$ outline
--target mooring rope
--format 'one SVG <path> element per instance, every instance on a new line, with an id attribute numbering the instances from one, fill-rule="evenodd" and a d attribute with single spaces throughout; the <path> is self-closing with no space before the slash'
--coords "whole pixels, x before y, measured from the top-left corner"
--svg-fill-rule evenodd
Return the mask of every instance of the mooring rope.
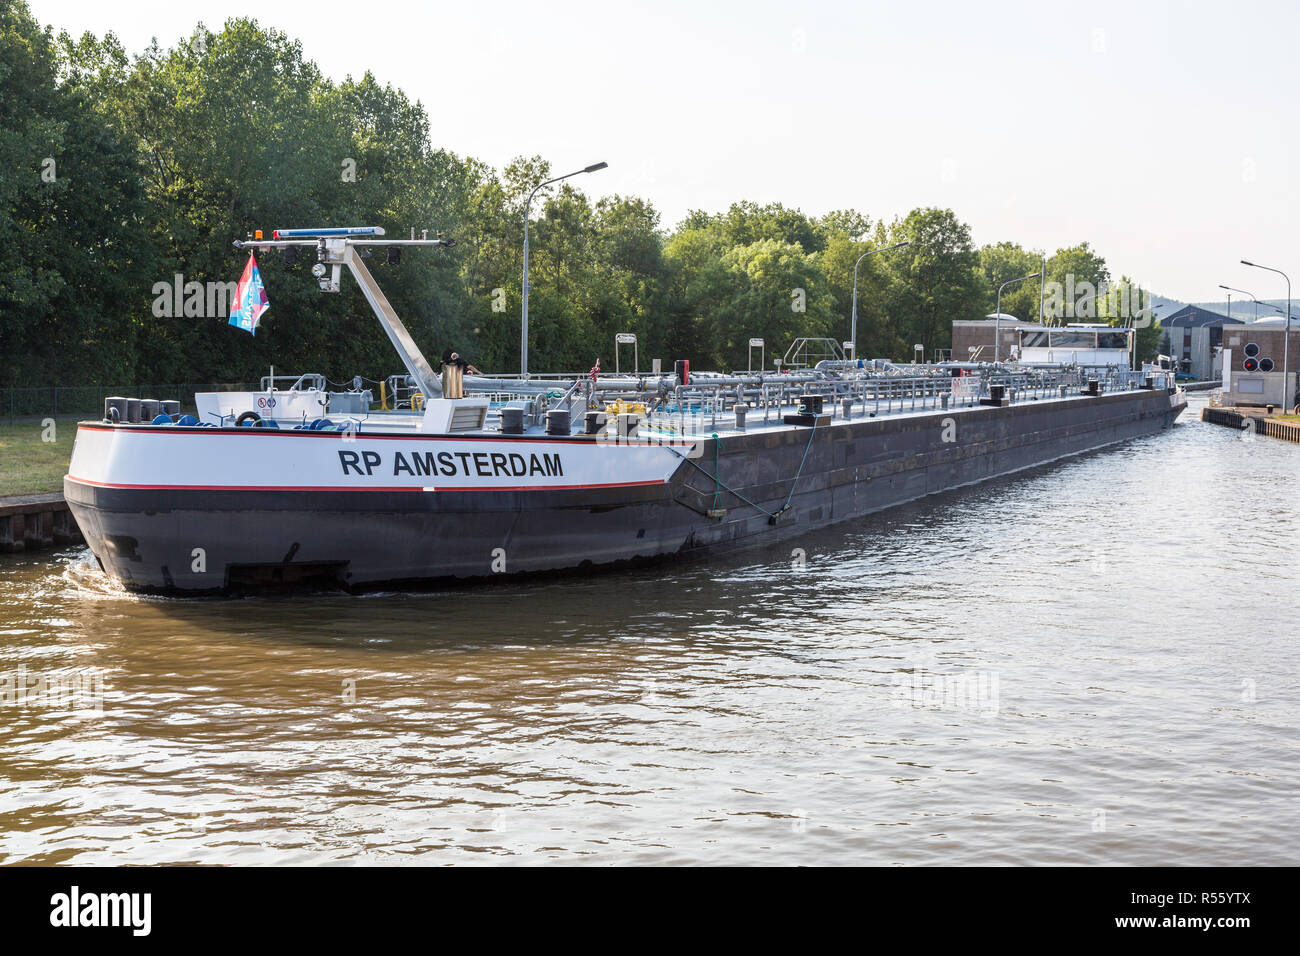
<path id="1" fill-rule="evenodd" d="M 720 472 L 719 462 L 720 452 L 722 441 L 715 433 L 713 437 L 715 442 L 715 463 L 714 482 L 715 488 L 714 493 L 712 510 L 717 510 L 720 482 L 718 476 Z"/>
<path id="2" fill-rule="evenodd" d="M 715 486 L 714 499 L 714 510 L 716 510 L 719 487 L 723 488 L 746 504 L 759 511 L 773 521 L 790 508 L 790 504 L 807 459 L 818 425 L 814 422 L 799 466 L 793 479 L 791 488 L 783 505 L 777 512 L 770 512 L 752 501 L 735 489 L 720 481 L 718 459 L 721 442 L 715 433 L 715 473 L 711 475 L 701 466 L 686 456 L 678 452 L 671 446 L 666 446 L 671 452 L 714 481 Z"/>
<path id="3" fill-rule="evenodd" d="M 814 423 L 811 429 L 809 440 L 807 444 L 799 467 L 793 480 L 791 488 L 784 505 L 773 517 L 778 516 L 790 508 L 790 504 L 798 482 L 805 464 L 818 426 L 816 417 L 814 417 Z"/>

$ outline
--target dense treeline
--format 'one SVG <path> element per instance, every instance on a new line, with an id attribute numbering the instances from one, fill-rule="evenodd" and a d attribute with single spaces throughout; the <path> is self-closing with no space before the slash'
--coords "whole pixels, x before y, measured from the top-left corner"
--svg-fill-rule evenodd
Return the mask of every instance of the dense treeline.
<path id="1" fill-rule="evenodd" d="M 56 378 L 92 382 L 249 380 L 274 361 L 281 369 L 377 378 L 400 369 L 353 282 L 339 295 L 320 295 L 309 274 L 310 255 L 290 267 L 273 251 L 258 260 L 272 305 L 255 339 L 226 325 L 224 317 L 159 307 L 161 287 L 237 279 L 246 258 L 229 244 L 259 227 L 369 224 L 403 237 L 411 227 L 441 230 L 457 244 L 444 252 L 409 251 L 397 266 L 376 255 L 371 268 L 428 355 L 456 345 L 486 371 L 517 370 L 524 199 L 552 170 L 541 158 L 518 159 L 501 171 L 433 145 L 425 109 L 369 75 L 336 83 L 325 78 L 293 39 L 248 20 L 230 20 L 218 34 L 200 27 L 186 41 L 129 56 L 114 36 L 57 37 L 36 23 L 23 3 L 0 2 L 0 385 L 45 384 Z M 849 209 L 814 218 L 776 204 L 737 203 L 724 213 L 694 212 L 669 231 L 649 201 L 615 195 L 592 202 L 571 181 L 538 195 L 531 230 L 530 365 L 535 370 L 586 370 L 598 356 L 611 369 L 614 334 L 636 331 L 642 357 L 689 358 L 699 367 L 745 367 L 750 336 L 766 338 L 769 362 L 796 336 L 848 337 L 854 263 L 865 251 L 909 239 L 910 247 L 866 258 L 859 269 L 859 353 L 910 358 L 916 342 L 930 355 L 949 344 L 952 319 L 990 314 L 999 282 L 1038 270 L 1040 253 L 1008 242 L 976 249 L 968 227 L 947 209 L 924 208 L 888 223 Z M 1110 281 L 1107 264 L 1084 243 L 1048 257 L 1048 280 Z M 1031 319 L 1038 315 L 1037 281 L 1008 289 L 1002 311 Z"/>

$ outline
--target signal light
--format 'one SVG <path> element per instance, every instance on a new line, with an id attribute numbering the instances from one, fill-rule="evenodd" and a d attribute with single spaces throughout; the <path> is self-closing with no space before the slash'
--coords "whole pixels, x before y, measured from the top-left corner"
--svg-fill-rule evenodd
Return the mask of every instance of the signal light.
<path id="1" fill-rule="evenodd" d="M 389 246 L 387 249 L 387 261 L 389 265 L 396 265 L 400 264 L 400 259 L 401 251 L 399 246 Z"/>
<path id="2" fill-rule="evenodd" d="M 260 230 L 255 230 L 254 235 L 255 240 L 263 240 L 263 231 L 259 229 Z"/>
<path id="3" fill-rule="evenodd" d="M 1259 364 L 1257 360 L 1253 358 L 1246 358 L 1243 363 L 1243 369 L 1248 372 L 1253 372 L 1258 370 L 1258 366 Z"/>
<path id="4" fill-rule="evenodd" d="M 1263 372 L 1271 372 L 1274 370 L 1275 364 L 1271 358 L 1266 357 L 1259 360 L 1259 369 Z"/>

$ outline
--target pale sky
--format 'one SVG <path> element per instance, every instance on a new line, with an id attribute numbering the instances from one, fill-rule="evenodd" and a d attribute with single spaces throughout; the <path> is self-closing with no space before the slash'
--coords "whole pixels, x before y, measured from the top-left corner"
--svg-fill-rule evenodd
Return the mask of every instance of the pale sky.
<path id="1" fill-rule="evenodd" d="M 317 2 L 28 0 L 38 21 L 77 33 L 114 31 L 133 54 L 155 37 L 168 47 L 200 21 L 215 30 L 230 16 L 252 16 L 301 40 L 305 55 L 336 79 L 369 71 L 426 105 L 434 145 L 502 166 L 515 156 L 541 154 L 558 174 L 604 159 L 611 167 L 574 183 L 592 196 L 615 193 L 645 196 L 672 226 L 691 208 L 720 211 L 736 200 L 778 201 L 813 215 L 848 206 L 886 220 L 923 204 L 950 207 L 972 227 L 976 243 L 1010 240 L 1050 250 L 1087 239 L 1119 271 L 1161 294 L 1189 301 L 1222 300 L 1221 282 L 1273 299 L 1285 294 L 1281 277 L 1237 264 L 1244 257 L 1300 275 L 1296 187 L 1290 156 L 1298 142 L 1293 107 L 1300 84 L 1298 3 L 1072 2 L 667 2 L 655 4 L 542 2 Z"/>

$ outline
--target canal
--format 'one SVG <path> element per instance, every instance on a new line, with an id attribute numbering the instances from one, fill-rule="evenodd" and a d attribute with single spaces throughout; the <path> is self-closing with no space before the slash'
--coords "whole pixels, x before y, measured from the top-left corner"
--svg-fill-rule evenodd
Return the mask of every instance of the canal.
<path id="1" fill-rule="evenodd" d="M 1295 628 L 1300 447 L 1198 422 L 1205 395 L 1195 393 L 1180 425 L 1165 433 L 902 507 L 775 548 L 747 550 L 713 563 L 673 563 L 625 573 L 411 593 L 285 595 L 198 601 L 133 597 L 113 588 L 83 549 L 0 558 L 0 863 L 635 862 L 890 864 L 1279 864 L 1296 862 L 1300 676 Z"/>

